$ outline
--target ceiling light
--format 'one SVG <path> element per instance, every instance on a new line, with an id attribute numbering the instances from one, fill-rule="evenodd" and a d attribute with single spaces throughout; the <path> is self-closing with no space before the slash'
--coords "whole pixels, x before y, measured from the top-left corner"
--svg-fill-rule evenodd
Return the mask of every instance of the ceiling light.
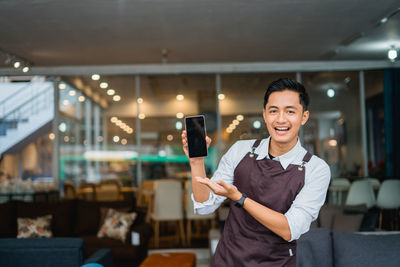
<path id="1" fill-rule="evenodd" d="M 380 22 L 382 24 L 386 23 L 388 20 L 388 19 L 389 18 L 385 17 L 381 19 Z"/>
<path id="2" fill-rule="evenodd" d="M 98 74 L 93 74 L 91 77 L 92 80 L 99 80 L 100 79 L 100 75 Z"/>
<path id="3" fill-rule="evenodd" d="M 25 66 L 25 68 L 24 66 L 22 70 L 24 73 L 29 72 L 30 68 L 28 66 Z"/>
<path id="4" fill-rule="evenodd" d="M 126 145 L 127 143 L 127 139 L 123 138 L 121 141 L 122 146 L 123 145 Z"/>
<path id="5" fill-rule="evenodd" d="M 63 100 L 63 104 L 64 106 L 68 106 L 69 104 L 69 100 Z"/>
<path id="6" fill-rule="evenodd" d="M 21 66 L 21 62 L 17 61 L 13 63 L 15 64 L 13 65 L 15 69 L 17 69 Z"/>
<path id="7" fill-rule="evenodd" d="M 176 114 L 176 117 L 180 119 L 184 117 L 184 114 L 181 112 L 180 112 Z"/>
<path id="8" fill-rule="evenodd" d="M 65 83 L 61 83 L 58 85 L 59 89 L 63 90 L 66 89 L 66 84 Z"/>
<path id="9" fill-rule="evenodd" d="M 183 125 L 181 121 L 177 121 L 175 125 L 175 126 L 177 130 L 181 130 L 183 127 Z"/>
<path id="10" fill-rule="evenodd" d="M 327 91 L 327 95 L 329 98 L 333 98 L 335 95 L 335 90 L 331 88 L 330 87 Z"/>
<path id="11" fill-rule="evenodd" d="M 69 136 L 65 136 L 64 139 L 65 142 L 69 142 Z"/>
<path id="12" fill-rule="evenodd" d="M 221 93 L 219 94 L 218 95 L 218 99 L 220 100 L 224 100 L 225 99 L 225 95 Z"/>
<path id="13" fill-rule="evenodd" d="M 230 124 L 229 128 L 233 130 L 236 129 L 236 126 L 232 124 Z"/>
<path id="14" fill-rule="evenodd" d="M 168 142 L 169 141 L 172 141 L 173 139 L 173 135 L 169 134 L 167 137 Z"/>
<path id="15" fill-rule="evenodd" d="M 184 100 L 184 95 L 180 94 L 178 94 L 177 96 L 176 94 L 176 98 L 179 102 L 180 101 Z"/>
<path id="16" fill-rule="evenodd" d="M 55 136 L 54 133 L 50 133 L 49 135 L 49 139 L 52 140 L 54 140 Z"/>
<path id="17" fill-rule="evenodd" d="M 80 101 L 78 102 L 84 102 L 85 100 L 85 96 L 81 96 L 83 95 L 79 96 L 78 100 Z"/>
<path id="18" fill-rule="evenodd" d="M 61 132 L 65 132 L 67 128 L 67 126 L 65 122 L 62 122 L 61 124 L 60 122 L 59 129 Z"/>
<path id="19" fill-rule="evenodd" d="M 165 150 L 160 150 L 158 153 L 159 156 L 162 157 L 166 157 L 167 154 Z"/>
<path id="20" fill-rule="evenodd" d="M 328 143 L 330 147 L 331 145 L 332 147 L 337 146 L 337 141 L 333 139 L 331 139 L 331 141 L 330 139 Z"/>
<path id="21" fill-rule="evenodd" d="M 388 60 L 389 58 L 392 62 L 395 61 L 398 56 L 398 54 L 397 50 L 393 47 L 388 51 Z"/>
<path id="22" fill-rule="evenodd" d="M 119 142 L 120 139 L 119 136 L 115 136 L 114 135 L 113 140 L 115 143 Z"/>
<path id="23" fill-rule="evenodd" d="M 111 96 L 115 94 L 115 90 L 113 89 L 108 89 L 107 92 L 107 94 Z"/>
<path id="24" fill-rule="evenodd" d="M 70 90 L 69 93 L 70 96 L 75 96 L 76 95 L 76 91 L 74 90 Z"/>
<path id="25" fill-rule="evenodd" d="M 146 117 L 144 113 L 140 113 L 138 117 L 140 118 L 138 119 L 144 119 Z"/>
<path id="26" fill-rule="evenodd" d="M 236 118 L 238 121 L 243 121 L 244 117 L 243 115 L 237 115 Z"/>
<path id="27" fill-rule="evenodd" d="M 143 98 L 139 97 L 138 99 L 137 97 L 137 103 L 142 104 L 143 102 Z"/>
<path id="28" fill-rule="evenodd" d="M 105 89 L 108 87 L 108 83 L 106 82 L 101 82 L 100 84 L 100 88 Z"/>
<path id="29" fill-rule="evenodd" d="M 118 95 L 114 95 L 113 97 L 113 101 L 117 102 L 120 101 L 121 97 Z"/>
<path id="30" fill-rule="evenodd" d="M 226 128 L 226 132 L 230 133 L 228 134 L 232 133 L 232 129 L 230 128 Z"/>
<path id="31" fill-rule="evenodd" d="M 120 128 L 123 128 L 127 126 L 125 123 L 121 123 Z"/>
<path id="32" fill-rule="evenodd" d="M 118 118 L 116 117 L 111 117 L 110 121 L 113 123 L 117 122 Z"/>
<path id="33" fill-rule="evenodd" d="M 232 124 L 236 126 L 239 125 L 239 120 L 236 120 L 236 119 L 232 121 Z"/>
<path id="34" fill-rule="evenodd" d="M 255 120 L 253 123 L 253 127 L 256 129 L 262 128 L 261 127 L 261 122 L 259 120 Z"/>
<path id="35" fill-rule="evenodd" d="M 132 134 L 133 133 L 133 129 L 128 129 L 127 133 L 128 131 L 128 134 Z"/>

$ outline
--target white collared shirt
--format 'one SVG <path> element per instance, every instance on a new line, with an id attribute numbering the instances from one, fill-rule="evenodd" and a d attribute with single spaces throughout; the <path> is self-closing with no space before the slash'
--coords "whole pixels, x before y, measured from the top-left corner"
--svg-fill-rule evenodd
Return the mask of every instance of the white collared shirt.
<path id="1" fill-rule="evenodd" d="M 291 241 L 298 239 L 301 235 L 309 230 L 311 222 L 317 219 L 320 208 L 324 203 L 331 176 L 329 167 L 325 161 L 314 155 L 305 166 L 305 179 L 303 187 L 296 197 L 288 211 L 284 214 L 287 218 L 291 233 Z M 255 140 L 241 140 L 234 144 L 221 159 L 217 169 L 211 179 L 214 180 L 222 180 L 229 184 L 233 184 L 235 169 L 247 153 L 250 152 Z M 285 169 L 291 164 L 300 165 L 307 151 L 301 145 L 299 140 L 293 149 L 283 155 L 273 158 L 273 160 L 280 162 L 281 166 Z M 201 203 L 195 201 L 192 193 L 192 198 L 195 212 L 199 214 L 208 214 L 214 212 L 224 201 L 226 197 L 216 195 L 210 190 L 210 195 L 208 200 Z M 261 160 L 269 157 L 268 153 L 269 149 L 270 137 L 261 141 L 260 145 L 256 148 L 254 153 L 258 155 L 257 160 Z"/>

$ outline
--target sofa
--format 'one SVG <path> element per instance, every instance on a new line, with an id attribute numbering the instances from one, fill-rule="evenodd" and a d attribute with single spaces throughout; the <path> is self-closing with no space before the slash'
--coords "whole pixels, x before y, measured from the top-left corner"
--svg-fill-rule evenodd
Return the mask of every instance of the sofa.
<path id="1" fill-rule="evenodd" d="M 151 225 L 145 223 L 145 214 L 136 210 L 136 202 L 134 199 L 130 201 L 104 202 L 98 202 L 82 200 L 64 200 L 53 203 L 37 203 L 18 201 L 9 201 L 0 205 L 0 238 L 15 238 L 17 235 L 17 218 L 34 218 L 50 214 L 52 215 L 51 229 L 53 233 L 53 237 L 77 237 L 84 240 L 87 255 L 90 255 L 101 249 L 106 248 L 111 248 L 114 266 L 119 267 L 130 266 L 128 267 L 138 266 L 146 258 L 148 251 L 148 243 L 153 233 Z M 123 211 L 136 211 L 138 215 L 126 237 L 126 242 L 108 238 L 98 238 L 97 233 L 101 225 L 100 222 L 104 208 L 112 208 Z M 139 237 L 134 246 L 131 242 L 131 232 L 136 232 Z"/>
<path id="2" fill-rule="evenodd" d="M 321 266 L 328 267 L 332 266 L 349 267 L 374 267 L 378 266 L 393 267 L 398 267 L 400 263 L 400 233 L 380 232 L 349 233 L 337 232 L 324 228 L 314 228 L 302 235 L 297 242 L 297 253 L 296 257 L 298 267 L 317 267 Z"/>
<path id="3" fill-rule="evenodd" d="M 84 240 L 80 238 L 52 238 L 48 239 L 42 238 L 28 238 L 24 239 L 8 238 L 0 238 L 0 266 L 5 267 L 22 267 L 26 266 L 33 267 L 44 267 L 48 266 L 67 267 L 78 267 L 84 264 L 95 263 L 99 264 L 104 267 L 111 267 L 113 266 L 111 249 L 101 249 L 89 257 L 85 258 Z"/>

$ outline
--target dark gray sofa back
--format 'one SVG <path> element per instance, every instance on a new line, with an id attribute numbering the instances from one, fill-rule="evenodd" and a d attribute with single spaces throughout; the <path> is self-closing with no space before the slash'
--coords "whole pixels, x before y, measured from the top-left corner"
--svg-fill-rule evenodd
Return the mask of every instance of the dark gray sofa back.
<path id="1" fill-rule="evenodd" d="M 313 228 L 308 232 L 302 235 L 297 242 L 297 247 L 296 258 L 298 267 L 312 267 L 329 266 L 333 266 L 332 244 L 331 231 L 325 228 Z"/>

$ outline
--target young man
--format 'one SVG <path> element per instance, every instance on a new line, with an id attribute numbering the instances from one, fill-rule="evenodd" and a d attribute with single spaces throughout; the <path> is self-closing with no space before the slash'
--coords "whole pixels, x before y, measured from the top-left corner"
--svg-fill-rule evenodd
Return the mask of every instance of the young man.
<path id="1" fill-rule="evenodd" d="M 226 198 L 230 199 L 230 211 L 212 263 L 214 267 L 227 266 L 296 266 L 296 239 L 309 230 L 311 222 L 317 218 L 320 208 L 324 203 L 330 179 L 330 170 L 328 165 L 321 159 L 308 153 L 301 145 L 298 136 L 300 127 L 306 123 L 309 117 L 308 105 L 309 97 L 303 85 L 289 79 L 280 79 L 271 83 L 265 93 L 263 115 L 270 137 L 262 140 L 245 140 L 236 142 L 222 158 L 216 171 L 211 179 L 206 178 L 203 158 L 190 158 L 194 207 L 199 214 L 207 214 L 215 211 Z M 187 143 L 186 132 L 182 132 L 183 148 L 187 156 Z M 210 145 L 211 139 L 207 137 L 207 144 Z"/>

